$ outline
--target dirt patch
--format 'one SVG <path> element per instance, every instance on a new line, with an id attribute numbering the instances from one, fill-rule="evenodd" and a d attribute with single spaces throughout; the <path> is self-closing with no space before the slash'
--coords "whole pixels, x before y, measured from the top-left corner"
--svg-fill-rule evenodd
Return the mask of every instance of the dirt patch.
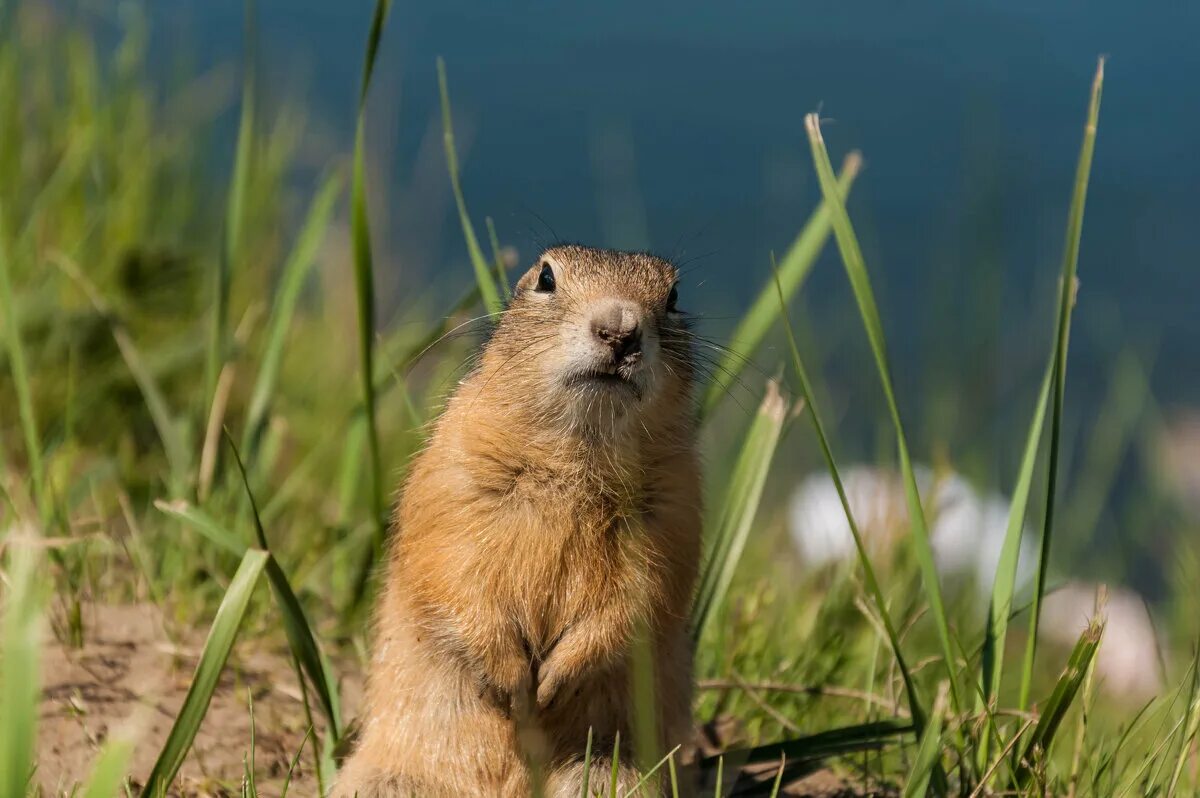
<path id="1" fill-rule="evenodd" d="M 96 606 L 87 609 L 87 635 L 83 645 L 75 649 L 52 640 L 43 655 L 43 695 L 37 748 L 39 760 L 35 779 L 47 795 L 64 795 L 86 778 L 102 744 L 113 734 L 127 730 L 137 742 L 130 770 L 136 780 L 147 777 L 185 698 L 203 642 L 201 633 L 172 643 L 159 612 L 153 605 Z M 278 795 L 306 732 L 306 722 L 298 683 L 286 651 L 252 650 L 242 641 L 233 651 L 192 748 L 176 780 L 173 797 L 236 796 L 250 751 L 252 699 L 254 724 L 254 769 L 258 790 L 265 796 Z M 832 771 L 822 770 L 784 786 L 783 795 L 817 798 L 854 798 L 891 792 L 864 792 Z M 698 731 L 699 748 L 708 756 L 734 741 L 738 725 L 725 718 Z M 291 794 L 310 797 L 318 793 L 310 747 L 306 746 L 292 777 Z M 342 695 L 344 718 L 355 718 L 361 698 L 361 678 L 352 665 L 336 669 L 343 676 Z M 767 785 L 774 779 L 773 767 L 746 768 L 742 775 Z"/>
<path id="2" fill-rule="evenodd" d="M 110 734 L 126 729 L 137 742 L 130 772 L 137 778 L 146 778 L 185 698 L 204 637 L 171 643 L 157 609 L 150 605 L 94 606 L 87 611 L 87 637 L 82 648 L 68 648 L 55 640 L 46 646 L 43 658 L 43 690 L 36 779 L 49 795 L 60 795 L 85 779 L 100 747 Z M 300 691 L 290 660 L 282 652 L 244 651 L 246 645 L 236 645 L 191 751 L 177 779 L 177 796 L 226 795 L 240 783 L 251 737 L 250 701 L 253 700 L 256 778 L 263 795 L 276 795 L 307 731 Z M 306 796 L 317 792 L 308 746 L 293 775 L 293 795 Z M 352 718 L 360 693 L 359 684 L 353 678 L 343 685 L 345 712 Z"/>

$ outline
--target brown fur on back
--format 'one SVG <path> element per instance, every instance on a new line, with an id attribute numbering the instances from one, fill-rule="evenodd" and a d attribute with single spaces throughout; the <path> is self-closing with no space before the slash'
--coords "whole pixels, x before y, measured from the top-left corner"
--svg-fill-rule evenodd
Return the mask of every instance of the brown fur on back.
<path id="1" fill-rule="evenodd" d="M 548 251 L 518 284 L 512 304 L 484 349 L 479 367 L 456 390 L 404 486 L 383 593 L 379 602 L 362 737 L 339 780 L 336 795 L 383 796 L 527 795 L 530 757 L 544 765 L 546 795 L 578 795 L 589 726 L 598 769 L 620 731 L 623 763 L 632 762 L 629 661 L 634 634 L 647 629 L 655 665 L 656 718 L 662 752 L 689 738 L 692 671 L 688 618 L 700 553 L 699 471 L 694 446 L 691 350 L 687 330 L 666 300 L 676 278 L 673 266 L 649 255 L 560 247 Z M 588 345 L 579 324 L 597 303 L 614 297 L 645 309 L 646 374 L 630 393 L 558 381 Z M 535 290 L 542 263 L 553 264 L 559 282 L 552 296 Z M 620 777 L 626 789 L 637 781 L 636 770 L 627 766 Z"/>

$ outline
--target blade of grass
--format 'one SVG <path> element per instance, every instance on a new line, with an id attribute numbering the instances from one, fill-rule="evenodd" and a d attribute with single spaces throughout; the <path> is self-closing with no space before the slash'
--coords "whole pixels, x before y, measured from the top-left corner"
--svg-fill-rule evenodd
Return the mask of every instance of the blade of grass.
<path id="1" fill-rule="evenodd" d="M 589 726 L 583 762 L 583 772 L 580 795 L 580 798 L 590 798 L 589 791 L 589 787 L 591 771 L 591 759 L 593 740 L 593 728 Z"/>
<path id="2" fill-rule="evenodd" d="M 205 406 L 208 410 L 215 395 L 218 376 L 228 355 L 228 320 L 231 282 L 234 263 L 240 254 L 246 197 L 253 165 L 256 120 L 255 49 L 255 12 L 253 0 L 245 0 L 245 63 L 243 72 L 242 99 L 233 170 L 229 189 L 222 241 L 213 283 L 213 301 L 209 343 L 205 371 Z"/>
<path id="3" fill-rule="evenodd" d="M 304 735 L 296 752 L 292 759 L 285 776 L 280 793 L 280 798 L 286 798 L 291 784 L 292 779 L 306 744 L 313 734 L 313 729 L 310 725 L 306 730 Z"/>
<path id="4" fill-rule="evenodd" d="M 937 630 L 950 690 L 951 704 L 957 712 L 962 706 L 949 627 L 925 517 L 893 388 L 882 326 L 862 253 L 839 191 L 822 137 L 817 114 L 809 114 L 805 120 L 816 169 L 824 198 L 830 208 L 833 228 L 845 269 L 853 290 L 865 331 L 869 340 L 894 429 L 909 516 L 913 549 L 922 577 L 926 599 Z"/>
<path id="5" fill-rule="evenodd" d="M 729 339 L 701 403 L 701 418 L 707 418 L 742 371 L 780 314 L 773 278 L 765 284 L 752 305 L 739 322 Z M 809 218 L 780 261 L 778 278 L 788 302 L 803 283 L 826 244 L 831 230 L 828 203 L 822 202 Z M 839 193 L 845 198 L 862 166 L 861 155 L 852 152 L 845 160 L 838 182 Z"/>
<path id="6" fill-rule="evenodd" d="M 248 407 L 246 424 L 241 448 L 247 452 L 247 458 L 253 462 L 281 365 L 284 346 L 298 300 L 328 226 L 331 213 L 341 189 L 341 177 L 335 173 L 324 181 L 313 200 L 305 221 L 283 269 L 271 316 L 268 334 L 257 378 Z"/>
<path id="7" fill-rule="evenodd" d="M 863 572 L 865 585 L 881 621 L 904 685 L 911 715 L 918 735 L 924 734 L 926 719 L 923 704 L 900 645 L 898 633 L 854 515 L 822 421 L 821 415 L 807 370 L 802 361 L 788 314 L 784 308 L 781 314 L 799 386 L 828 472 L 836 490 L 851 533 Z M 782 307 L 785 301 L 782 286 L 777 283 L 777 298 Z"/>
<path id="8" fill-rule="evenodd" d="M 1200 732 L 1200 645 L 1193 654 L 1192 676 L 1188 703 L 1185 708 L 1185 731 L 1173 768 L 1166 792 L 1167 797 L 1176 795 L 1182 774 L 1193 744 Z"/>
<path id="9" fill-rule="evenodd" d="M 655 777 L 657 773 L 680 749 L 682 745 L 676 745 L 673 749 L 660 759 L 653 767 L 649 769 L 629 791 L 624 794 L 625 798 L 637 795 L 643 787 L 650 783 Z M 652 790 L 652 794 L 662 794 Z"/>
<path id="10" fill-rule="evenodd" d="M 36 736 L 40 690 L 40 672 L 39 668 L 43 597 L 38 550 L 32 541 L 17 541 L 10 538 L 5 543 L 8 553 L 7 587 L 5 601 L 0 669 L 0 795 L 16 797 L 27 795 L 28 782 L 33 766 L 33 747 Z"/>
<path id="11" fill-rule="evenodd" d="M 945 711 L 947 685 L 943 682 L 935 701 L 930 719 L 920 739 L 915 760 L 902 794 L 903 798 L 924 798 L 928 791 L 932 775 L 938 767 L 942 749 L 942 736 L 943 718 Z"/>
<path id="12" fill-rule="evenodd" d="M 740 761 L 750 764 L 778 761 L 782 756 L 786 756 L 789 766 L 802 762 L 810 764 L 836 756 L 881 747 L 891 740 L 914 731 L 912 724 L 895 720 L 885 720 L 842 727 L 778 742 L 745 749 L 740 749 L 701 759 L 698 765 L 701 770 L 711 771 L 722 760 Z"/>
<path id="13" fill-rule="evenodd" d="M 284 629 L 290 645 L 317 692 L 327 719 L 331 721 L 331 728 L 340 733 L 341 728 L 337 697 L 336 683 L 329 671 L 327 662 L 316 644 L 306 617 L 289 581 L 273 556 L 267 567 L 268 579 L 284 620 Z M 225 550 L 242 557 L 251 547 L 202 510 L 184 502 L 168 502 L 156 501 L 155 506 L 159 511 L 182 522 Z M 264 550 L 265 535 L 260 538 L 256 533 L 256 545 Z"/>
<path id="14" fill-rule="evenodd" d="M 41 444 L 33 405 L 31 388 L 20 331 L 20 324 L 10 278 L 10 255 L 5 231 L 0 228 L 0 313 L 4 318 L 4 337 L 13 387 L 16 393 L 20 420 L 34 499 L 44 522 L 49 518 L 48 498 L 45 491 Z M 4 210 L 0 202 L 0 220 L 3 216 Z"/>
<path id="15" fill-rule="evenodd" d="M 503 304 L 490 268 L 480 246 L 467 210 L 460 182 L 458 160 L 455 146 L 446 72 L 443 59 L 439 57 L 436 61 L 443 128 L 443 139 L 448 171 L 466 244 L 484 306 L 489 313 L 499 313 L 503 308 Z"/>
<path id="16" fill-rule="evenodd" d="M 121 319 L 115 314 L 96 286 L 85 276 L 77 264 L 63 253 L 53 253 L 49 259 L 82 290 L 97 313 L 104 318 L 121 355 L 140 392 L 163 448 L 168 464 L 170 475 L 169 488 L 173 499 L 182 496 L 186 484 L 190 461 L 187 443 L 182 427 L 174 415 L 152 372 Z"/>
<path id="17" fill-rule="evenodd" d="M 335 745 L 340 740 L 342 728 L 336 681 L 330 671 L 328 662 L 318 647 L 307 617 L 282 568 L 273 555 L 267 563 L 267 576 L 283 619 L 284 629 L 294 656 L 299 663 L 316 693 L 330 727 L 329 734 L 331 744 Z M 259 547 L 266 551 L 270 549 L 242 459 L 227 430 L 226 437 L 233 452 L 252 512 Z"/>
<path id="18" fill-rule="evenodd" d="M 83 793 L 83 798 L 112 798 L 118 794 L 125 779 L 135 746 L 134 740 L 121 736 L 113 736 L 105 744 L 93 767 L 92 772 Z"/>
<path id="19" fill-rule="evenodd" d="M 373 564 L 376 550 L 382 545 L 386 530 L 382 466 L 376 416 L 373 346 L 375 323 L 374 277 L 365 180 L 365 107 L 384 25 L 391 5 L 390 0 L 376 0 L 364 62 L 357 114 L 351 195 L 351 217 L 354 269 L 358 315 L 358 326 L 363 409 L 366 417 L 370 467 L 368 477 L 370 488 L 372 522 L 375 529 L 375 545 L 369 548 L 361 569 L 365 573 L 369 572 Z"/>
<path id="20" fill-rule="evenodd" d="M 269 553 L 258 549 L 247 550 L 219 606 L 183 704 L 141 792 L 142 798 L 157 798 L 166 792 L 182 764 L 198 731 L 234 642 L 254 589 L 269 559 Z"/>
<path id="21" fill-rule="evenodd" d="M 181 500 L 169 502 L 157 500 L 153 504 L 159 511 L 184 523 L 224 550 L 238 557 L 244 556 L 249 544 L 227 530 L 204 511 Z"/>
<path id="22" fill-rule="evenodd" d="M 1094 150 L 1104 71 L 1104 59 L 1100 58 L 1092 85 L 1087 119 L 1076 172 L 1074 188 L 1068 219 L 1061 281 L 1059 287 L 1059 302 L 1054 357 L 1053 402 L 1052 409 L 1046 506 L 1039 554 L 1036 566 L 1035 588 L 1020 688 L 1019 709 L 1027 708 L 1036 654 L 1038 628 L 1047 575 L 1047 568 L 1052 538 L 1060 445 L 1070 324 L 1072 312 L 1075 302 L 1077 265 L 1089 177 Z"/>
<path id="23" fill-rule="evenodd" d="M 612 798 L 618 798 L 618 791 L 617 793 L 619 774 L 620 752 L 620 732 L 618 728 L 614 736 L 613 751 L 611 767 L 609 797 Z"/>
<path id="24" fill-rule="evenodd" d="M 721 604 L 731 582 L 755 516 L 769 469 L 789 408 L 788 401 L 780 394 L 776 381 L 769 381 L 760 407 L 743 441 L 741 450 L 733 468 L 715 524 L 705 526 L 714 530 L 713 539 L 700 581 L 692 617 L 693 640 L 699 640 Z"/>
<path id="25" fill-rule="evenodd" d="M 1043 429 L 1051 381 L 1051 371 L 1047 369 L 1026 440 L 1025 448 L 1010 506 L 1009 517 L 993 584 L 989 607 L 989 615 L 982 652 L 981 692 L 977 694 L 977 711 L 987 707 L 999 693 L 1008 625 L 1017 578 L 1021 541 L 1031 486 Z M 983 769 L 990 755 L 990 728 L 986 725 L 982 731 L 977 764 Z"/>
<path id="26" fill-rule="evenodd" d="M 1030 777 L 1029 765 L 1033 760 L 1035 750 L 1044 756 L 1049 750 L 1058 729 L 1085 679 L 1089 667 L 1098 649 L 1104 629 L 1104 623 L 1098 618 L 1093 618 L 1077 642 L 1068 660 L 1067 666 L 1041 710 L 1038 721 L 1025 745 L 1017 767 L 1017 783 L 1023 786 Z"/>
<path id="27" fill-rule="evenodd" d="M 506 265 L 492 218 L 489 216 L 485 218 L 485 224 L 487 229 L 496 272 L 496 283 L 500 292 L 502 301 L 508 298 L 510 291 L 508 281 Z"/>

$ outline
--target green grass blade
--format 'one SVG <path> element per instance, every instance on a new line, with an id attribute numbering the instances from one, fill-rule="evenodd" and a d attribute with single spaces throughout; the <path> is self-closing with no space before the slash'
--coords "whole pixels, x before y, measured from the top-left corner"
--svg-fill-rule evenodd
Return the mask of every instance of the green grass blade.
<path id="1" fill-rule="evenodd" d="M 317 645 L 306 615 L 286 576 L 273 556 L 267 566 L 267 573 L 273 595 L 280 610 L 290 647 L 317 694 L 335 737 L 340 740 L 341 724 L 337 687 L 327 661 Z M 230 553 L 243 556 L 251 547 L 202 510 L 186 503 L 155 501 L 155 507 L 163 513 L 180 521 Z M 267 552 L 265 535 L 258 532 L 256 527 L 256 545 Z"/>
<path id="2" fill-rule="evenodd" d="M 486 310 L 490 313 L 498 313 L 504 308 L 489 266 L 480 246 L 466 207 L 465 200 L 461 187 L 458 162 L 454 139 L 450 102 L 444 61 L 439 57 L 437 61 L 437 68 L 443 128 L 443 138 L 447 165 L 464 237 L 479 289 Z"/>
<path id="3" fill-rule="evenodd" d="M 618 798 L 618 787 L 620 756 L 620 732 L 618 728 L 614 738 L 610 780 L 609 798 Z"/>
<path id="4" fill-rule="evenodd" d="M 652 778 L 657 783 L 656 775 L 663 765 L 667 764 L 680 749 L 682 745 L 676 745 L 673 749 L 664 756 L 646 772 L 624 796 L 631 798 L 640 794 L 642 789 L 651 783 Z M 662 792 L 651 789 L 651 795 L 658 795 Z"/>
<path id="5" fill-rule="evenodd" d="M 317 696 L 330 727 L 330 743 L 334 745 L 340 740 L 342 726 L 337 687 L 326 659 L 319 648 L 306 615 L 282 568 L 273 555 L 267 563 L 267 575 L 274 596 L 281 612 L 285 632 L 294 656 L 307 676 Z M 227 433 L 227 439 L 231 447 L 252 511 L 258 544 L 264 550 L 271 551 L 240 453 Z"/>
<path id="6" fill-rule="evenodd" d="M 583 762 L 583 772 L 580 795 L 580 798 L 590 798 L 589 791 L 593 738 L 593 728 L 589 726 Z"/>
<path id="7" fill-rule="evenodd" d="M 221 247 L 214 276 L 212 313 L 210 325 L 210 338 L 205 370 L 205 402 L 207 407 L 213 401 L 219 373 L 228 355 L 228 322 L 231 283 L 234 264 L 240 253 L 245 215 L 245 204 L 253 165 L 256 119 L 255 52 L 254 2 L 247 0 L 245 7 L 245 24 L 246 48 L 242 90 L 242 99 L 233 170 L 228 195 Z"/>
<path id="8" fill-rule="evenodd" d="M 271 316 L 269 329 L 256 382 L 249 403 L 242 447 L 251 461 L 266 420 L 282 361 L 284 347 L 298 300 L 328 226 L 331 212 L 341 190 L 341 177 L 332 174 L 325 180 L 314 199 L 293 249 L 284 265 Z"/>
<path id="9" fill-rule="evenodd" d="M 896 738 L 914 732 L 912 724 L 896 720 L 884 720 L 838 728 L 751 748 L 728 751 L 718 755 L 701 759 L 698 764 L 700 771 L 711 771 L 723 759 L 751 764 L 777 761 L 786 755 L 789 769 L 803 762 L 809 765 L 832 757 L 869 750 L 877 750 Z"/>
<path id="10" fill-rule="evenodd" d="M 31 388 L 20 331 L 20 324 L 10 278 L 10 256 L 5 231 L 0 228 L 0 314 L 4 319 L 4 338 L 12 379 L 12 384 L 16 394 L 34 500 L 38 507 L 44 521 L 49 518 L 48 498 L 45 494 L 41 444 L 33 405 Z M 0 203 L 0 218 L 4 211 Z"/>
<path id="11" fill-rule="evenodd" d="M 0 656 L 0 795 L 13 798 L 26 795 L 29 777 L 33 766 L 33 748 L 39 714 L 40 678 L 39 665 L 43 599 L 39 553 L 32 541 L 20 542 L 10 539 L 5 541 L 8 552 L 3 623 Z"/>
<path id="12" fill-rule="evenodd" d="M 998 695 L 1002 677 L 1003 661 L 1009 617 L 1011 613 L 1019 562 L 1020 546 L 1026 512 L 1049 395 L 1051 375 L 1047 370 L 1030 426 L 1016 484 L 1013 492 L 1005 535 L 997 565 L 989 607 L 989 614 L 982 653 L 981 688 L 977 703 L 980 709 Z M 989 758 L 990 730 L 986 725 L 982 733 L 979 763 L 983 764 Z"/>
<path id="13" fill-rule="evenodd" d="M 503 254 L 492 218 L 489 216 L 485 218 L 485 224 L 487 229 L 496 272 L 496 283 L 501 294 L 502 300 L 507 299 L 510 292 L 505 261 Z"/>
<path id="14" fill-rule="evenodd" d="M 830 207 L 833 228 L 842 258 L 871 347 L 894 429 L 901 473 L 904 483 L 913 549 L 922 577 L 926 600 L 937 630 L 949 686 L 952 706 L 957 710 L 961 707 L 961 694 L 958 688 L 954 652 L 945 607 L 926 522 L 890 374 L 882 325 L 862 253 L 841 196 L 821 134 L 817 114 L 809 114 L 805 119 L 814 161 L 825 201 Z"/>
<path id="15" fill-rule="evenodd" d="M 801 358 L 789 317 L 786 311 L 782 286 L 777 283 L 777 299 L 783 309 L 781 313 L 793 363 L 800 389 L 827 469 L 833 482 L 854 541 L 857 554 L 863 570 L 865 586 L 880 618 L 904 685 L 914 725 L 919 735 L 924 733 L 926 718 L 923 704 L 900 645 L 898 633 L 854 515 L 823 423 L 821 414 L 809 376 Z"/>
<path id="16" fill-rule="evenodd" d="M 713 526 L 713 538 L 702 574 L 692 617 L 693 638 L 698 640 L 714 617 L 730 585 L 756 513 L 769 469 L 789 408 L 776 383 L 771 381 L 758 411 L 749 428 L 732 471 L 716 522 Z"/>
<path id="17" fill-rule="evenodd" d="M 923 798 L 927 794 L 932 776 L 940 765 L 943 737 L 942 732 L 946 698 L 946 686 L 945 682 L 935 703 L 929 722 L 921 736 L 916 755 L 902 794 L 902 798 Z"/>
<path id="18" fill-rule="evenodd" d="M 351 196 L 351 220 L 354 270 L 358 316 L 358 329 L 363 405 L 366 418 L 370 467 L 369 474 L 372 520 L 376 533 L 376 548 L 382 544 L 386 528 L 382 466 L 376 416 L 376 400 L 374 378 L 374 361 L 375 305 L 373 267 L 365 177 L 365 107 L 383 29 L 391 4 L 389 0 L 377 0 L 370 29 L 361 85 L 356 127 Z M 363 564 L 364 571 L 370 569 L 374 556 L 373 549 Z"/>
<path id="19" fill-rule="evenodd" d="M 251 545 L 226 529 L 201 509 L 183 501 L 168 502 L 156 499 L 154 506 L 161 512 L 182 522 L 225 551 L 239 557 L 243 556 Z"/>
<path id="20" fill-rule="evenodd" d="M 1024 785 L 1030 777 L 1028 765 L 1032 762 L 1035 751 L 1044 756 L 1049 750 L 1062 721 L 1073 702 L 1086 676 L 1089 667 L 1099 647 L 1104 628 L 1103 622 L 1094 618 L 1078 640 L 1068 660 L 1067 668 L 1057 682 L 1050 696 L 1041 708 L 1038 721 L 1024 746 L 1017 770 L 1018 783 Z"/>
<path id="21" fill-rule="evenodd" d="M 83 793 L 83 798 L 113 798 L 119 794 L 126 777 L 135 746 L 134 740 L 119 736 L 114 736 L 107 741 L 93 765 L 93 769 Z"/>
<path id="22" fill-rule="evenodd" d="M 1095 143 L 1104 71 L 1104 60 L 1100 58 L 1092 86 L 1087 119 L 1076 172 L 1074 188 L 1068 219 L 1061 280 L 1059 287 L 1059 303 L 1053 365 L 1054 376 L 1046 507 L 1040 548 L 1036 568 L 1036 582 L 1023 668 L 1019 702 L 1020 709 L 1027 708 L 1036 653 L 1041 606 L 1046 584 L 1048 560 L 1052 541 L 1069 337 L 1071 316 L 1075 301 L 1077 265 L 1087 191 Z"/>
<path id="23" fill-rule="evenodd" d="M 144 798 L 155 798 L 165 793 L 181 766 L 200 727 L 235 639 L 255 587 L 269 559 L 269 552 L 253 549 L 247 551 L 219 606 L 186 697 L 141 793 Z"/>
<path id="24" fill-rule="evenodd" d="M 104 318 L 121 355 L 140 392 L 163 448 L 170 472 L 170 489 L 172 496 L 177 498 L 183 494 L 190 465 L 187 442 L 181 426 L 171 410 L 167 400 L 146 361 L 123 322 L 115 314 L 99 290 L 84 274 L 76 263 L 64 255 L 59 254 L 50 257 L 57 267 L 78 285 L 98 314 Z"/>
<path id="25" fill-rule="evenodd" d="M 1193 658 L 1189 699 L 1184 711 L 1185 724 L 1184 732 L 1165 794 L 1169 796 L 1176 795 L 1183 771 L 1194 743 L 1200 733 L 1200 645 L 1194 652 Z"/>
<path id="26" fill-rule="evenodd" d="M 781 313 L 774 277 L 764 286 L 731 335 L 716 367 L 701 404 L 702 417 L 707 418 L 746 366 L 747 361 L 755 352 Z M 822 202 L 809 218 L 780 261 L 778 278 L 788 302 L 801 286 L 824 248 L 831 230 L 828 203 Z M 843 198 L 847 195 L 861 167 L 862 159 L 857 153 L 852 153 L 845 161 L 837 186 Z"/>

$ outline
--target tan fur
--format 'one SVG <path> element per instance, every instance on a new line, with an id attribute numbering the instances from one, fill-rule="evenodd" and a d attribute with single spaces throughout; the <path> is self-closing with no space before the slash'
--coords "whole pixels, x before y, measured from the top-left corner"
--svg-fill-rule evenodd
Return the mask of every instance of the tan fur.
<path id="1" fill-rule="evenodd" d="M 520 280 L 513 300 L 483 352 L 479 366 L 456 390 L 404 486 L 386 580 L 378 610 L 362 736 L 333 793 L 339 796 L 522 796 L 530 793 L 529 761 L 542 762 L 546 796 L 579 796 L 588 728 L 594 733 L 592 786 L 606 784 L 614 738 L 620 732 L 623 788 L 637 783 L 632 763 L 631 643 L 638 630 L 649 630 L 655 667 L 656 718 L 661 752 L 690 738 L 692 665 L 687 623 L 700 553 L 699 471 L 695 452 L 690 338 L 678 314 L 667 311 L 667 297 L 677 276 L 673 265 L 648 255 L 555 246 Z M 612 301 L 640 311 L 645 349 L 634 391 L 569 381 L 568 376 L 595 354 L 587 320 Z M 558 285 L 552 295 L 534 290 L 542 263 L 552 264 Z"/>

